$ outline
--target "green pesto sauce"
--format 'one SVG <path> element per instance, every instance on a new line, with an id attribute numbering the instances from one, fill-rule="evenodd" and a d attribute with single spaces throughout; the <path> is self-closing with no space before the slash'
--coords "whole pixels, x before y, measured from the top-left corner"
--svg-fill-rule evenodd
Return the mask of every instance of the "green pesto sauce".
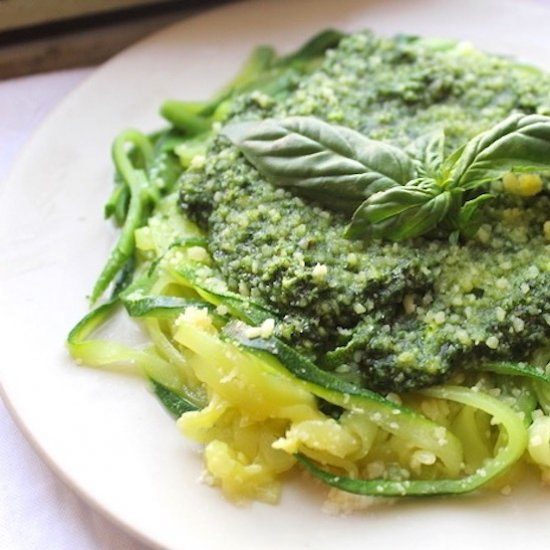
<path id="1" fill-rule="evenodd" d="M 409 389 L 440 382 L 455 370 L 493 359 L 528 360 L 532 352 L 550 339 L 550 243 L 544 238 L 543 225 L 549 219 L 550 199 L 547 189 L 529 200 L 502 194 L 483 210 L 486 220 L 475 238 L 456 246 L 442 240 L 418 239 L 401 243 L 351 241 L 342 237 L 348 218 L 305 201 L 266 182 L 221 135 L 213 141 L 203 167 L 186 173 L 182 179 L 181 202 L 184 211 L 208 231 L 210 251 L 228 287 L 268 305 L 278 312 L 277 334 L 314 358 L 318 363 L 368 387 L 384 391 Z M 483 54 L 468 46 L 407 38 L 382 39 L 365 32 L 344 39 L 336 50 L 329 51 L 321 67 L 273 98 L 252 92 L 235 100 L 230 121 L 294 115 L 311 115 L 359 130 L 370 137 L 404 146 L 420 135 L 443 125 L 450 151 L 514 111 L 550 113 L 550 76 L 506 59 Z"/>

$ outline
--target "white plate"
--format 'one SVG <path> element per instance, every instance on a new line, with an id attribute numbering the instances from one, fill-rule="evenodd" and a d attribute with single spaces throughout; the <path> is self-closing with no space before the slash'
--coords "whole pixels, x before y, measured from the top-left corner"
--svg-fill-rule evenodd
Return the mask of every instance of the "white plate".
<path id="1" fill-rule="evenodd" d="M 271 42 L 286 51 L 328 25 L 349 30 L 368 27 L 385 34 L 404 32 L 465 39 L 491 51 L 509 54 L 550 69 L 550 11 L 526 2 L 509 3 L 496 0 L 405 0 L 395 1 L 319 0 L 271 1 L 234 4 L 176 25 L 142 42 L 107 63 L 64 102 L 37 133 L 18 162 L 0 197 L 0 233 L 4 244 L 0 266 L 0 333 L 2 337 L 2 376 L 5 395 L 21 426 L 40 452 L 73 487 L 110 516 L 147 541 L 169 548 L 233 549 L 332 548 L 337 546 L 349 550 L 383 544 L 393 547 L 452 548 L 514 548 L 523 544 L 546 546 L 550 535 L 550 501 L 548 491 L 528 485 L 507 496 L 417 500 L 346 517 L 333 517 L 322 513 L 323 491 L 298 478 L 291 480 L 278 507 L 256 504 L 240 509 L 223 500 L 219 492 L 198 482 L 203 466 L 199 449 L 182 438 L 174 424 L 140 380 L 74 366 L 62 345 L 68 329 L 87 309 L 85 298 L 112 243 L 114 233 L 100 216 L 111 185 L 110 143 L 116 132 L 130 125 L 149 131 L 162 125 L 156 109 L 166 97 L 206 98 L 232 75 L 253 46 Z"/>

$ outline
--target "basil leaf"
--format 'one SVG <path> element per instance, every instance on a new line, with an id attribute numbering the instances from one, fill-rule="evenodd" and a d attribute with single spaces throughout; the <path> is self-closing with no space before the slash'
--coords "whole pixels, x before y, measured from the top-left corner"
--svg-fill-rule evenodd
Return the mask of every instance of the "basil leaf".
<path id="1" fill-rule="evenodd" d="M 417 174 L 421 177 L 425 177 L 437 179 L 441 171 L 444 159 L 445 134 L 442 128 L 424 135 L 418 138 L 409 145 L 406 149 L 415 166 Z"/>
<path id="2" fill-rule="evenodd" d="M 444 217 L 455 201 L 455 195 L 450 191 L 442 191 L 434 185 L 431 190 L 413 185 L 408 185 L 389 189 L 375 194 L 365 201 L 354 214 L 351 222 L 347 229 L 346 235 L 351 238 L 366 237 L 382 237 L 397 241 L 416 237 L 426 233 L 436 227 Z"/>
<path id="3" fill-rule="evenodd" d="M 539 115 L 530 115 L 514 114 L 492 128 L 478 135 L 468 142 L 465 147 L 451 155 L 447 160 L 443 169 L 450 174 L 449 186 L 462 188 L 468 190 L 499 178 L 507 171 L 524 172 L 531 172 L 542 169 L 550 170 L 550 117 Z"/>
<path id="4" fill-rule="evenodd" d="M 226 127 L 222 131 L 258 171 L 272 183 L 278 186 L 292 188 L 296 192 L 306 196 L 330 208 L 351 212 L 357 208 L 365 198 L 378 191 L 407 183 L 414 176 L 414 167 L 408 156 L 399 148 L 371 139 L 351 129 L 332 125 L 313 117 L 291 117 L 282 119 L 268 119 L 261 121 L 236 123 Z"/>
<path id="5" fill-rule="evenodd" d="M 457 225 L 460 232 L 467 237 L 472 237 L 477 231 L 482 222 L 479 210 L 480 206 L 486 202 L 495 198 L 495 196 L 489 193 L 485 193 L 465 202 L 460 209 Z"/>

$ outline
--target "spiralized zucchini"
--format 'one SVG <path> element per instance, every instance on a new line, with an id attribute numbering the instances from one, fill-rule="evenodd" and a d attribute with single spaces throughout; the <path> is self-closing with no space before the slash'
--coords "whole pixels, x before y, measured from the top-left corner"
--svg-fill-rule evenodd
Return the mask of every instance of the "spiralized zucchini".
<path id="1" fill-rule="evenodd" d="M 462 385 L 441 386 L 406 395 L 385 397 L 352 385 L 322 370 L 272 335 L 253 337 L 273 313 L 225 289 L 210 263 L 205 240 L 191 224 L 178 230 L 178 241 L 170 241 L 168 224 L 178 215 L 175 195 L 169 195 L 157 206 L 157 212 L 140 231 L 150 236 L 138 238 L 137 254 L 143 258 L 133 282 L 114 299 L 90 312 L 73 330 L 68 338 L 69 351 L 78 362 L 97 367 L 125 366 L 151 379 L 158 397 L 178 416 L 178 426 L 186 436 L 205 445 L 206 466 L 213 484 L 219 485 L 228 497 L 237 501 L 253 499 L 276 503 L 280 493 L 280 474 L 299 464 L 324 482 L 343 490 L 364 495 L 397 496 L 465 493 L 487 485 L 503 486 L 510 468 L 522 458 L 539 466 L 543 472 L 550 468 L 550 417 L 543 412 L 536 393 L 546 394 L 548 383 L 537 369 L 496 365 L 493 373 L 482 373 L 477 381 Z M 152 344 L 149 348 L 136 350 L 115 342 L 89 338 L 117 309 L 120 304 L 144 327 Z M 502 389 L 512 383 L 514 399 Z"/>
<path id="2" fill-rule="evenodd" d="M 237 91 L 263 86 L 274 87 L 291 70 L 315 65 L 323 51 L 341 37 L 332 31 L 316 37 L 295 54 L 274 62 L 274 51 L 260 48 L 235 82 L 210 102 L 198 104 L 167 102 L 162 111 L 175 127 L 149 137 L 131 129 L 116 139 L 112 153 L 119 177 L 105 212 L 122 227 L 120 238 L 91 295 L 95 302 L 112 283 L 113 296 L 82 319 L 68 335 L 68 349 L 76 361 L 92 367 L 121 368 L 147 377 L 158 397 L 175 417 L 182 434 L 205 445 L 205 461 L 211 483 L 222 488 L 225 495 L 235 501 L 255 499 L 273 503 L 279 499 L 281 474 L 298 466 L 332 487 L 363 495 L 390 496 L 459 494 L 487 487 L 500 488 L 509 482 L 507 475 L 518 462 L 533 464 L 548 478 L 550 470 L 550 380 L 545 370 L 550 354 L 541 349 L 533 365 L 502 363 L 487 366 L 485 371 L 458 373 L 452 383 L 407 394 L 383 396 L 347 382 L 323 370 L 273 335 L 278 316 L 261 304 L 228 290 L 209 256 L 207 237 L 178 210 L 176 185 L 179 172 L 193 169 L 193 160 L 203 153 L 213 124 L 222 117 L 228 101 Z M 142 350 L 96 336 L 96 331 L 121 310 L 141 324 L 151 344 Z"/>

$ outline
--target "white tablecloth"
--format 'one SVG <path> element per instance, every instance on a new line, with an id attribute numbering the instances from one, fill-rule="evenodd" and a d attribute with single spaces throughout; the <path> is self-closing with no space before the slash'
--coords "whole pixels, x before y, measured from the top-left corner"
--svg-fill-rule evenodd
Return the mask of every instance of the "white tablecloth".
<path id="1" fill-rule="evenodd" d="M 145 550 L 149 547 L 140 543 L 95 511 L 62 482 L 56 476 L 30 446 L 10 416 L 0 398 L 0 550 Z M 0 81 L 0 185 L 2 185 L 9 168 L 21 147 L 48 112 L 72 89 L 94 69 L 79 69 L 4 81 Z"/>

